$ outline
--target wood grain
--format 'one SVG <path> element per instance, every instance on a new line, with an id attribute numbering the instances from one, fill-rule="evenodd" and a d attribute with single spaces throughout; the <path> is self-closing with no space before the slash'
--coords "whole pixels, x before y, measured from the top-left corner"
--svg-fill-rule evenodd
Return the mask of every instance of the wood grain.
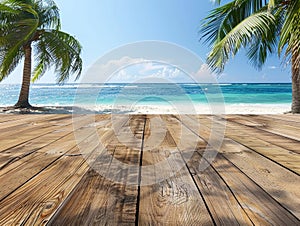
<path id="1" fill-rule="evenodd" d="M 138 173 L 140 157 L 140 151 L 132 148 L 128 148 L 125 144 L 119 143 L 117 137 L 132 130 L 136 133 L 142 133 L 144 126 L 144 116 L 138 116 L 133 120 L 123 120 L 121 115 L 116 121 L 121 122 L 117 131 L 113 131 L 105 130 L 111 134 L 109 138 L 100 131 L 100 136 L 106 136 L 104 143 L 106 147 L 106 152 L 112 154 L 98 157 L 94 163 L 93 169 L 89 170 L 79 183 L 74 191 L 55 216 L 48 224 L 55 225 L 113 225 L 126 224 L 124 225 L 134 224 L 135 220 L 138 191 Z M 137 166 L 132 169 L 123 168 L 118 168 L 119 164 L 113 164 L 114 159 L 130 165 Z M 96 171 L 97 167 L 105 167 L 106 176 Z M 135 146 L 141 147 L 142 139 L 137 137 Z"/>
<path id="2" fill-rule="evenodd" d="M 225 116 L 201 115 L 31 115 L 2 114 L 0 118 L 0 225 L 300 225 L 300 189 L 300 139 L 299 135 L 300 115 L 229 115 Z M 208 164 L 208 160 L 213 160 L 212 164 Z"/>
<path id="3" fill-rule="evenodd" d="M 262 156 L 250 149 L 243 145 L 228 138 L 225 138 L 222 146 L 220 150 L 219 150 L 221 154 L 229 159 L 247 176 L 252 179 L 282 205 L 286 207 L 292 213 L 299 218 L 299 207 L 300 193 L 298 188 L 300 180 L 298 176 L 285 169 L 281 167 L 277 164 Z M 202 132 L 210 130 L 202 120 L 202 125 L 201 129 L 202 135 L 207 133 Z M 244 131 L 238 130 L 240 135 L 244 137 L 242 132 Z M 192 126 L 188 127 L 195 132 L 196 130 Z M 204 139 L 208 140 L 209 136 L 204 136 Z M 253 143 L 257 142 L 253 139 Z M 297 162 L 295 160 L 295 165 Z"/>
<path id="4" fill-rule="evenodd" d="M 143 163 L 147 168 L 143 168 L 147 174 L 142 177 L 142 184 L 147 184 L 141 187 L 141 193 L 139 205 L 139 225 L 158 225 L 162 222 L 167 225 L 207 225 L 214 224 L 207 210 L 204 202 L 191 176 L 172 136 L 169 130 L 165 130 L 165 134 L 161 131 L 150 130 L 149 128 L 154 128 L 158 125 L 150 125 L 151 117 L 147 121 L 147 131 L 146 129 L 145 141 L 150 135 L 157 138 L 153 140 L 159 140 L 159 137 L 164 136 L 162 143 L 153 148 L 154 145 L 150 143 L 144 147 L 143 154 Z M 152 179 L 147 179 L 149 175 L 151 175 Z M 158 123 L 158 121 L 152 121 L 152 123 Z M 152 168 L 154 171 L 150 172 Z M 156 171 L 160 172 L 158 175 Z"/>
<path id="5" fill-rule="evenodd" d="M 207 164 L 206 170 L 199 166 L 204 160 L 198 153 L 193 153 L 193 155 L 188 159 L 186 161 L 192 174 L 196 184 L 198 187 L 210 211 L 216 225 L 252 225 L 251 221 L 248 217 L 246 213 L 235 197 L 214 168 Z M 178 118 L 165 117 L 165 119 L 170 128 L 171 134 L 178 134 L 178 130 L 182 127 L 181 129 L 184 134 L 191 139 L 197 141 L 197 145 L 194 147 L 190 146 L 191 142 L 186 143 L 181 145 L 180 153 L 185 153 L 185 149 L 188 150 L 200 151 L 202 154 L 206 148 L 209 148 L 206 142 L 186 127 L 182 126 L 175 122 Z"/>

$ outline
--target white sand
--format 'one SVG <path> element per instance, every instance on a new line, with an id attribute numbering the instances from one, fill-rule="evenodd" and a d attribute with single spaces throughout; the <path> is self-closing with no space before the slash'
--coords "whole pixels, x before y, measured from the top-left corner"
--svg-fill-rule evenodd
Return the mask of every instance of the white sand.
<path id="1" fill-rule="evenodd" d="M 221 106 L 214 105 L 212 106 L 206 105 L 194 105 L 193 106 L 187 105 L 170 106 L 166 105 L 136 105 L 132 106 L 128 105 L 121 105 L 115 106 L 111 105 L 91 106 L 84 106 L 83 108 L 91 111 L 95 111 L 97 113 L 115 113 L 144 114 L 221 114 L 281 114 L 290 111 L 290 104 L 235 104 L 229 104 Z"/>
<path id="2" fill-rule="evenodd" d="M 136 105 L 132 106 L 128 105 L 117 105 L 119 106 L 109 105 L 85 106 L 80 106 L 80 110 L 78 107 L 66 106 L 44 106 L 42 110 L 37 110 L 23 111 L 18 109 L 14 110 L 7 110 L 3 107 L 0 108 L 0 113 L 35 113 L 39 114 L 43 113 L 47 114 L 70 114 L 74 113 L 99 114 L 107 114 L 111 113 L 120 114 L 282 114 L 286 112 L 290 111 L 290 104 L 228 104 L 220 107 L 215 105 L 211 106 L 202 104 L 204 105 L 192 105 L 194 106 L 186 105 L 171 106 L 165 105 Z"/>

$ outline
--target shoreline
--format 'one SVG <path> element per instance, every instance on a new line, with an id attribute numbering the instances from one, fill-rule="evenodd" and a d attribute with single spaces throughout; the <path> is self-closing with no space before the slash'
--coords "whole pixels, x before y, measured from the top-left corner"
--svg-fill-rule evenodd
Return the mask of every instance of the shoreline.
<path id="1" fill-rule="evenodd" d="M 265 114 L 283 114 L 289 112 L 291 105 L 289 104 L 227 104 L 218 106 L 214 105 L 212 107 L 204 104 L 200 105 L 200 104 L 191 106 L 187 105 L 169 106 L 171 105 L 155 105 L 101 105 L 95 106 L 91 105 L 83 106 L 50 106 L 34 105 L 35 107 L 42 108 L 37 110 L 15 109 L 8 109 L 8 106 L 0 106 L 0 114 L 24 114 L 28 113 L 33 114 L 71 114 L 75 113 L 84 114 L 111 114 L 109 113 L 118 114 L 207 114 L 258 114 L 256 115 Z"/>

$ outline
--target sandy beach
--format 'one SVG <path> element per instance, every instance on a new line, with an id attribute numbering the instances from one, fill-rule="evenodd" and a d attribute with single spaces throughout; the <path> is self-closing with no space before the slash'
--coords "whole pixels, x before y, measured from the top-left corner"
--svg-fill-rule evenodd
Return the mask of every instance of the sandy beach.
<path id="1" fill-rule="evenodd" d="M 282 114 L 286 113 L 290 111 L 290 104 L 229 104 L 222 106 L 222 112 L 214 112 L 214 106 L 203 105 L 197 104 L 199 105 L 187 106 L 181 105 L 177 106 L 157 105 L 132 105 L 117 105 L 79 106 L 76 107 L 72 106 L 36 106 L 44 109 L 36 110 L 30 110 L 31 113 L 58 114 L 70 114 L 78 112 L 89 114 L 108 114 L 112 113 L 117 114 L 217 114 L 221 113 L 226 114 L 258 114 L 256 115 L 265 114 Z M 26 113 L 26 110 L 13 109 L 7 109 L 7 107 L 0 107 L 0 113 L 18 113 L 22 112 Z"/>
<path id="2" fill-rule="evenodd" d="M 290 109 L 290 104 L 228 104 L 219 106 L 215 105 L 210 106 L 208 105 L 194 104 L 196 105 L 180 105 L 176 106 L 156 105 L 132 105 L 134 106 L 126 105 L 116 105 L 118 106 L 110 105 L 103 105 L 92 108 L 87 106 L 83 108 L 90 110 L 94 110 L 98 113 L 104 112 L 109 113 L 109 112 L 118 113 L 143 114 L 217 114 L 221 113 L 228 114 L 282 114 L 288 112 Z M 214 112 L 215 109 L 221 109 L 222 110 Z"/>

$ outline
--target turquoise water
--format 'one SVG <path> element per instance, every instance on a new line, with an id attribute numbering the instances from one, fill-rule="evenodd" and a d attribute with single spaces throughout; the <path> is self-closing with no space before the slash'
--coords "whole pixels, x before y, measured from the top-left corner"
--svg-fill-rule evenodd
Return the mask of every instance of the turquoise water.
<path id="1" fill-rule="evenodd" d="M 30 103 L 34 105 L 53 106 L 72 106 L 74 102 L 85 104 L 112 104 L 116 103 L 123 104 L 137 102 L 141 104 L 148 105 L 154 104 L 156 105 L 165 104 L 169 102 L 176 102 L 183 103 L 187 101 L 192 101 L 196 103 L 207 103 L 209 98 L 209 102 L 221 102 L 220 96 L 218 92 L 221 91 L 226 104 L 287 104 L 291 103 L 291 84 L 286 83 L 250 84 L 221 84 L 217 85 L 211 84 L 143 84 L 133 83 L 127 84 L 122 83 L 118 84 L 85 84 L 81 85 L 75 84 L 68 84 L 61 86 L 54 84 L 35 84 L 31 86 L 30 99 Z M 18 97 L 20 86 L 14 85 L 0 84 L 0 106 L 7 106 L 15 104 Z"/>

